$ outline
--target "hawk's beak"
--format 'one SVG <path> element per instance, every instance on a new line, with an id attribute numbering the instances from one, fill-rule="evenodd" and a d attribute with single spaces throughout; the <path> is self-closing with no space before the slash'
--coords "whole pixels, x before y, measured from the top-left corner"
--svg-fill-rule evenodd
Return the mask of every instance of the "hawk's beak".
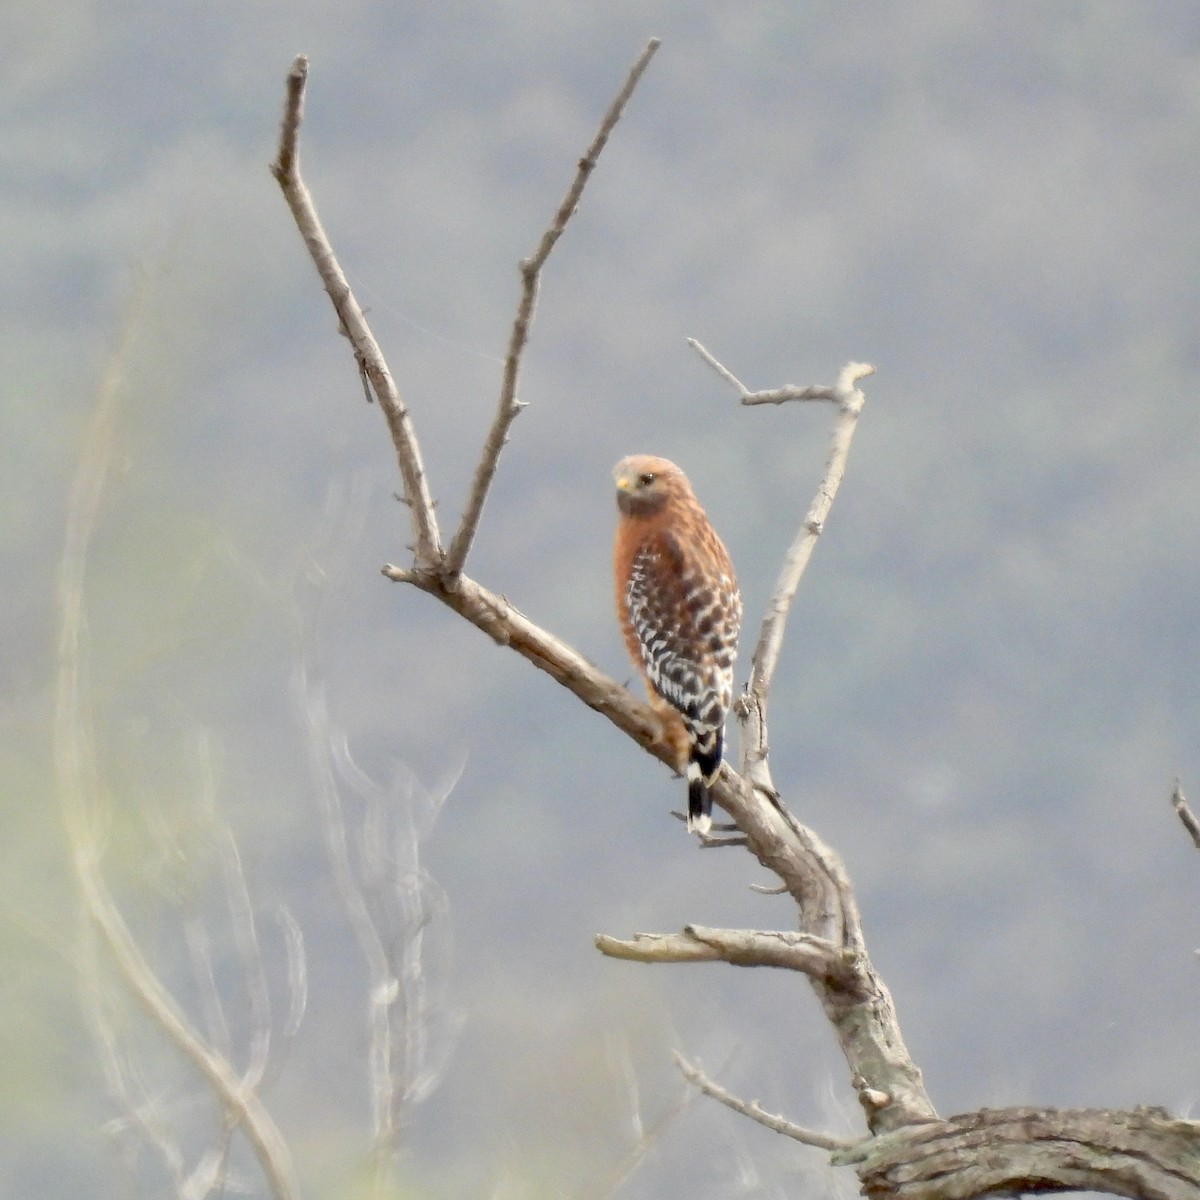
<path id="1" fill-rule="evenodd" d="M 618 491 L 628 493 L 633 490 L 633 481 L 628 475 L 621 475 L 616 477 L 616 486 Z"/>

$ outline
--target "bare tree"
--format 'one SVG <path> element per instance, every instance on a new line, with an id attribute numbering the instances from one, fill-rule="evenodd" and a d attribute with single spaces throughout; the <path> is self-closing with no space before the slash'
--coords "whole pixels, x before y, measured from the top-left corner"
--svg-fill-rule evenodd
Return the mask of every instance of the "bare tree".
<path id="1" fill-rule="evenodd" d="M 722 768 L 713 796 L 733 821 L 728 836 L 707 839 L 710 845 L 746 847 L 796 903 L 798 929 L 789 931 L 728 930 L 689 925 L 677 934 L 596 938 L 601 953 L 648 963 L 720 960 L 738 966 L 772 966 L 800 972 L 814 991 L 847 1062 L 849 1081 L 864 1114 L 867 1134 L 851 1143 L 806 1129 L 731 1095 L 691 1063 L 679 1061 L 685 1077 L 703 1092 L 778 1132 L 829 1153 L 833 1163 L 855 1168 L 865 1195 L 944 1200 L 1000 1193 L 1092 1190 L 1133 1197 L 1200 1198 L 1200 1126 L 1153 1107 L 1128 1111 L 1019 1108 L 981 1111 L 944 1119 L 937 1114 L 905 1045 L 890 994 L 870 961 L 851 883 L 838 855 L 785 808 L 769 769 L 768 701 L 790 605 L 837 490 L 864 397 L 857 384 L 872 368 L 850 362 L 832 386 L 782 387 L 752 393 L 698 344 L 695 348 L 735 387 L 743 404 L 827 401 L 836 411 L 828 463 L 814 500 L 802 519 L 761 622 L 747 689 L 736 707 L 741 736 L 740 769 Z M 426 592 L 545 672 L 650 753 L 667 759 L 656 739 L 659 722 L 650 708 L 504 599 L 466 574 L 467 560 L 503 446 L 522 405 L 518 392 L 522 355 L 535 311 L 542 268 L 567 224 L 612 130 L 656 50 L 653 39 L 636 59 L 534 252 L 520 264 L 521 286 L 494 417 L 485 438 L 461 519 L 445 549 L 413 421 L 322 227 L 299 167 L 298 142 L 309 63 L 301 55 L 290 71 L 277 159 L 272 167 L 354 354 L 367 396 L 379 401 L 395 450 L 412 532 L 411 562 L 383 567 L 384 576 Z"/>

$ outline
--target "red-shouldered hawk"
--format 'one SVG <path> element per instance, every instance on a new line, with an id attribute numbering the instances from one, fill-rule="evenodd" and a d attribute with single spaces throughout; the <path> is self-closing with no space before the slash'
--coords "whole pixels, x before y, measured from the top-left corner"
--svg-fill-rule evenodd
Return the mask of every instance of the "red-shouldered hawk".
<path id="1" fill-rule="evenodd" d="M 676 754 L 676 766 L 688 781 L 688 829 L 706 833 L 712 825 L 710 789 L 722 762 L 725 719 L 732 700 L 733 671 L 742 606 L 730 558 L 694 495 L 686 476 L 676 465 L 662 458 L 639 455 L 625 458 L 614 467 L 619 517 L 614 546 L 614 572 L 617 609 L 628 653 L 645 680 L 652 704 L 663 721 L 663 739 Z"/>

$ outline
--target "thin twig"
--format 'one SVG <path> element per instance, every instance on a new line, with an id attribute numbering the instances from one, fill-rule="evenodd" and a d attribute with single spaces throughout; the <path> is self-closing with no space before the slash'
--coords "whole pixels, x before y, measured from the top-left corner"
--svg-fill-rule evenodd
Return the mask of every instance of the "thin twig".
<path id="1" fill-rule="evenodd" d="M 844 1139 L 810 1130 L 794 1123 L 781 1116 L 767 1112 L 755 1101 L 747 1102 L 737 1097 L 713 1081 L 698 1067 L 689 1062 L 676 1051 L 673 1056 L 677 1066 L 686 1079 L 705 1094 L 741 1114 L 747 1116 L 777 1133 L 790 1137 L 807 1145 L 828 1151 L 844 1151 L 857 1144 L 857 1140 Z"/>
<path id="2" fill-rule="evenodd" d="M 1176 779 L 1172 795 L 1172 804 L 1181 822 L 1188 833 L 1197 849 L 1200 849 L 1200 822 L 1190 808 L 1182 791 L 1180 781 Z"/>
<path id="3" fill-rule="evenodd" d="M 149 1094 L 123 1047 L 113 1013 L 116 1005 L 99 961 L 99 942 L 89 938 L 82 957 L 81 993 L 86 1016 L 91 1027 L 109 1094 L 126 1114 L 106 1122 L 102 1128 L 105 1133 L 120 1140 L 131 1178 L 136 1170 L 138 1140 L 157 1153 L 175 1191 L 182 1189 L 186 1166 L 178 1142 L 162 1119 L 160 1106 Z"/>
<path id="4" fill-rule="evenodd" d="M 831 437 L 825 473 L 785 560 L 762 622 L 759 638 L 753 656 L 749 690 L 765 708 L 772 678 L 780 653 L 787 618 L 800 581 L 825 522 L 843 477 L 849 449 L 865 397 L 855 386 L 859 380 L 875 372 L 871 365 L 851 362 L 843 368 L 833 393 L 841 409 Z"/>
<path id="5" fill-rule="evenodd" d="M 288 998 L 288 1014 L 281 1031 L 282 1038 L 291 1041 L 299 1031 L 307 1005 L 308 986 L 307 962 L 303 932 L 289 908 L 280 904 L 276 911 L 276 919 L 281 929 L 287 962 Z"/>
<path id="6" fill-rule="evenodd" d="M 729 383 L 743 397 L 750 394 L 749 389 L 696 339 L 689 337 L 687 343 L 718 375 Z"/>
<path id="7" fill-rule="evenodd" d="M 331 734 L 323 688 L 311 678 L 312 668 L 307 647 L 294 675 L 294 695 L 306 721 L 311 774 L 321 810 L 321 827 L 335 887 L 367 968 L 369 993 L 368 1013 L 371 1096 L 377 1168 L 389 1161 L 395 1149 L 394 1103 L 398 1084 L 390 1069 L 393 1049 L 390 1013 L 392 990 L 399 986 L 391 971 L 386 943 L 370 911 L 365 889 L 353 866 L 345 816 L 329 747 Z"/>
<path id="8" fill-rule="evenodd" d="M 865 397 L 855 384 L 875 371 L 873 365 L 851 362 L 843 368 L 835 385 L 788 386 L 753 392 L 696 339 L 689 337 L 688 342 L 705 363 L 736 390 L 743 405 L 779 404 L 791 401 L 824 401 L 838 404 L 840 412 L 832 434 L 824 476 L 785 559 L 761 624 L 758 641 L 753 656 L 747 697 L 759 708 L 759 718 L 765 735 L 765 715 L 772 677 L 780 654 L 787 617 L 801 579 L 841 483 L 853 434 Z"/>
<path id="9" fill-rule="evenodd" d="M 738 391 L 740 402 L 746 406 L 769 404 L 778 405 L 788 402 L 801 401 L 840 402 L 842 397 L 837 387 L 822 385 L 797 386 L 787 385 L 778 388 L 751 391 L 696 339 L 688 337 L 686 342 L 716 373 Z"/>
<path id="10" fill-rule="evenodd" d="M 510 333 L 496 415 L 487 435 L 462 517 L 445 560 L 444 577 L 451 586 L 462 572 L 479 524 L 486 499 L 510 426 L 524 405 L 517 396 L 521 359 L 535 312 L 542 268 L 576 210 L 585 186 L 618 120 L 660 43 L 655 37 L 649 41 L 630 70 L 622 87 L 610 105 L 592 142 L 578 164 L 572 182 L 533 254 L 520 263 L 522 287 L 516 315 Z"/>
<path id="11" fill-rule="evenodd" d="M 801 910 L 803 929 L 853 949 L 861 949 L 862 940 L 851 888 L 838 858 L 807 829 L 785 812 L 770 774 L 768 755 L 767 708 L 771 681 L 781 649 L 786 620 L 803 573 L 828 514 L 843 475 L 850 442 L 864 398 L 854 385 L 874 368 L 853 362 L 844 367 L 835 386 L 783 387 L 754 393 L 697 340 L 689 337 L 689 344 L 709 367 L 734 388 L 744 404 L 781 403 L 787 400 L 835 402 L 840 411 L 833 431 L 826 468 L 815 497 L 788 552 L 761 623 L 749 684 L 734 706 L 741 728 L 741 773 L 755 795 L 761 796 L 777 808 L 804 847 L 806 863 L 793 875 L 782 875 Z"/>
<path id="12" fill-rule="evenodd" d="M 233 1055 L 231 1034 L 215 975 L 208 927 L 198 911 L 191 910 L 184 913 L 182 918 L 183 938 L 191 962 L 198 1007 L 202 1014 L 208 1040 L 215 1050 L 232 1061 Z"/>
<path id="13" fill-rule="evenodd" d="M 271 167 L 339 319 L 339 326 L 351 343 L 358 368 L 370 382 L 389 427 L 404 487 L 404 496 L 412 524 L 416 563 L 429 568 L 441 562 L 443 553 L 437 521 L 415 429 L 376 340 L 336 258 L 299 169 L 298 141 L 309 64 L 305 55 L 296 57 L 288 76 L 286 98 L 277 157 Z"/>

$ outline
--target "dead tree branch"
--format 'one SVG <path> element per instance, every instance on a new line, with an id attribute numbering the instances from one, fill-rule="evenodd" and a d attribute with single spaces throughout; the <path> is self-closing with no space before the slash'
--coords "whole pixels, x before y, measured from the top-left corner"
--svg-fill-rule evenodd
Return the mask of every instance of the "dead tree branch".
<path id="1" fill-rule="evenodd" d="M 524 405 L 516 396 L 521 359 L 535 312 L 542 269 L 576 209 L 586 184 L 629 99 L 659 46 L 659 39 L 651 39 L 633 65 L 623 85 L 609 107 L 592 142 L 578 163 L 574 178 L 533 254 L 520 263 L 522 289 L 508 344 L 497 411 L 487 435 L 464 512 L 443 565 L 443 577 L 451 587 L 462 573 L 510 426 Z"/>
<path id="2" fill-rule="evenodd" d="M 893 1200 L 970 1200 L 975 1197 L 1029 1192 L 1096 1191 L 1143 1200 L 1196 1200 L 1200 1195 L 1200 1123 L 1175 1119 L 1161 1108 L 1141 1108 L 1123 1112 L 1107 1110 L 1044 1110 L 1017 1108 L 975 1112 L 927 1124 L 912 1126 L 861 1142 L 832 1156 L 834 1164 L 854 1166 L 867 1196 L 885 1196 Z"/>
<path id="3" fill-rule="evenodd" d="M 648 963 L 722 961 L 735 965 L 753 967 L 763 966 L 796 970 L 819 979 L 837 981 L 841 986 L 851 987 L 856 980 L 852 962 L 843 951 L 829 942 L 797 932 L 720 929 L 689 925 L 676 935 L 638 933 L 626 941 L 599 934 L 594 943 L 606 956 Z"/>
<path id="4" fill-rule="evenodd" d="M 789 386 L 756 392 L 750 392 L 741 381 L 697 340 L 689 338 L 688 343 L 715 372 L 737 389 L 742 405 L 779 404 L 791 401 L 824 401 L 836 404 L 841 412 L 833 432 L 824 476 L 785 560 L 762 622 L 758 642 L 752 658 L 752 669 L 748 692 L 762 709 L 764 728 L 767 696 L 782 644 L 785 623 L 801 579 L 841 483 L 852 438 L 865 398 L 856 386 L 858 381 L 874 373 L 875 367 L 853 361 L 845 366 L 834 386 Z"/>
<path id="5" fill-rule="evenodd" d="M 685 1079 L 703 1093 L 741 1114 L 747 1116 L 770 1129 L 808 1145 L 829 1151 L 844 1151 L 859 1143 L 809 1130 L 778 1115 L 767 1112 L 755 1101 L 747 1102 L 735 1096 L 710 1078 L 697 1066 L 688 1061 L 677 1052 L 673 1056 L 676 1064 Z"/>
<path id="6" fill-rule="evenodd" d="M 298 142 L 308 73 L 308 58 L 302 54 L 295 59 L 287 80 L 287 92 L 277 158 L 270 169 L 278 182 L 339 319 L 339 328 L 351 342 L 359 371 L 368 379 L 389 427 L 413 529 L 415 562 L 427 566 L 440 563 L 443 555 L 439 531 L 418 441 L 407 409 L 400 396 L 386 362 L 331 247 L 310 194 L 300 174 Z"/>
<path id="7" fill-rule="evenodd" d="M 413 425 L 380 349 L 338 263 L 300 172 L 298 143 L 308 71 L 308 59 L 298 55 L 289 74 L 278 151 L 271 171 L 279 184 L 352 348 L 360 371 L 368 379 L 388 422 L 404 486 L 404 497 L 413 521 L 415 567 L 435 570 L 443 586 L 452 592 L 461 576 L 509 428 L 522 406 L 517 394 L 521 359 L 535 311 L 542 269 L 575 210 L 599 156 L 660 42 L 652 38 L 639 56 L 603 118 L 596 135 L 579 162 L 573 180 L 533 254 L 521 262 L 522 289 L 509 340 L 496 415 L 486 437 L 465 508 L 448 553 L 443 553 L 434 507 Z"/>
<path id="8" fill-rule="evenodd" d="M 1200 822 L 1191 809 L 1182 791 L 1180 782 L 1176 779 L 1172 794 L 1172 804 L 1179 819 L 1188 833 L 1197 849 L 1200 849 Z"/>
<path id="9" fill-rule="evenodd" d="M 573 648 L 527 618 L 507 600 L 464 575 L 453 590 L 449 589 L 436 572 L 420 572 L 387 565 L 381 571 L 390 579 L 407 582 L 434 596 L 492 639 L 497 644 L 510 648 L 575 694 L 584 704 L 600 713 L 649 752 L 671 766 L 670 757 L 659 741 L 660 722 L 651 709 L 622 685 L 604 674 Z"/>

